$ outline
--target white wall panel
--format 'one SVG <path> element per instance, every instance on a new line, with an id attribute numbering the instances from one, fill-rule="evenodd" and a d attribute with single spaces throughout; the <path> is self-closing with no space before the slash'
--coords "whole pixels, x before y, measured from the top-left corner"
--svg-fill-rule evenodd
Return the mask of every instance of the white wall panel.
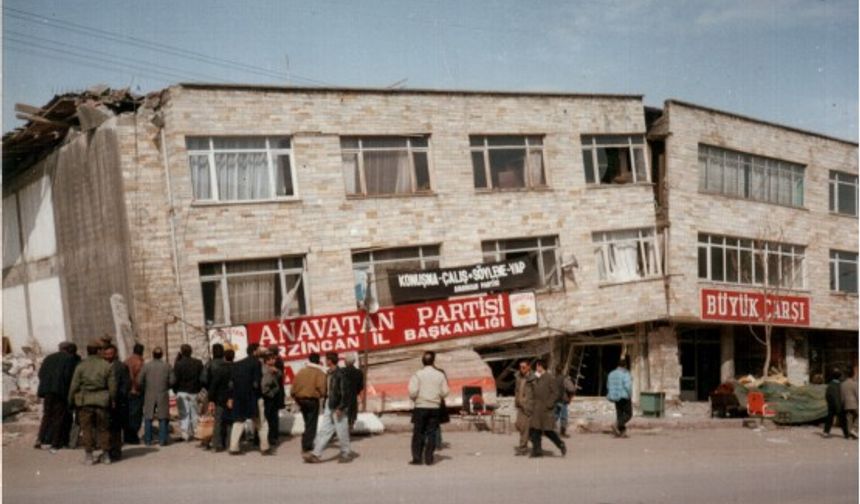
<path id="1" fill-rule="evenodd" d="M 56 349 L 58 344 L 66 339 L 63 305 L 59 277 L 50 277 L 29 284 L 30 303 L 32 314 L 33 333 L 35 338 L 44 352 L 52 352 Z"/>
<path id="2" fill-rule="evenodd" d="M 19 352 L 22 346 L 28 344 L 28 332 L 24 285 L 7 288 L 3 288 L 2 308 L 3 316 L 3 335 L 9 338 L 12 345 L 13 352 Z"/>
<path id="3" fill-rule="evenodd" d="M 37 181 L 25 187 L 19 194 L 21 213 L 21 220 L 24 233 L 24 240 L 26 244 L 25 257 L 27 261 L 42 259 L 56 254 L 56 240 L 52 199 L 50 180 L 47 176 L 43 176 Z"/>
<path id="4" fill-rule="evenodd" d="M 16 201 L 16 197 L 14 194 L 3 198 L 3 205 L 2 209 L 3 215 L 2 221 L 3 227 L 2 240 L 3 238 L 3 259 L 2 264 L 3 268 L 9 267 L 21 261 L 21 243 L 18 222 L 18 215 Z"/>

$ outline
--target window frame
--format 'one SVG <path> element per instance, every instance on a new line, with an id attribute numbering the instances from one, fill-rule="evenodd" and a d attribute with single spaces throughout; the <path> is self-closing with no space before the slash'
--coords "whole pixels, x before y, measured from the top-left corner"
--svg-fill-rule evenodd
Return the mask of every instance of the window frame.
<path id="1" fill-rule="evenodd" d="M 213 320 L 211 326 L 206 318 L 205 299 L 203 302 L 204 324 L 206 328 L 227 327 L 234 325 L 230 306 L 229 279 L 233 278 L 257 276 L 268 274 L 277 274 L 279 287 L 282 299 L 286 299 L 289 291 L 287 287 L 287 275 L 298 275 L 301 283 L 300 290 L 303 299 L 295 298 L 299 313 L 295 316 L 304 316 L 311 313 L 310 307 L 309 290 L 307 286 L 308 273 L 307 268 L 307 259 L 305 255 L 283 255 L 285 256 L 245 259 L 241 259 L 203 263 L 198 264 L 198 273 L 204 266 L 215 265 L 220 266 L 218 274 L 205 274 L 199 273 L 199 280 L 201 288 L 201 298 L 204 283 L 216 283 L 216 288 L 220 291 L 222 299 L 222 311 L 224 320 L 221 324 Z M 257 261 L 262 262 L 276 260 L 278 265 L 278 269 L 252 271 L 237 273 L 227 273 L 227 265 L 231 263 L 250 262 Z M 289 267 L 284 266 L 285 260 L 294 260 L 301 259 L 302 263 L 301 268 Z M 301 312 L 304 305 L 304 313 Z"/>
<path id="2" fill-rule="evenodd" d="M 485 240 L 481 242 L 483 260 L 485 263 L 498 262 L 506 260 L 502 255 L 520 252 L 530 253 L 537 252 L 537 268 L 540 284 L 534 292 L 546 292 L 563 289 L 564 285 L 561 267 L 561 248 L 559 235 L 546 235 L 536 237 L 519 237 L 491 240 Z M 544 281 L 547 275 L 544 262 L 544 252 L 552 251 L 555 261 L 555 269 L 552 273 L 554 281 L 544 285 Z M 501 249 L 500 244 L 508 242 L 520 241 L 535 240 L 536 247 Z M 493 251 L 489 252 L 484 250 L 488 244 L 493 244 Z M 553 244 L 544 245 L 544 240 L 552 240 Z"/>
<path id="3" fill-rule="evenodd" d="M 856 289 L 858 285 L 858 253 L 832 249 L 829 252 L 829 265 L 830 283 L 829 288 L 831 293 L 838 294 L 859 295 Z M 854 264 L 854 271 L 855 277 L 854 281 L 855 287 L 854 291 L 842 290 L 839 279 L 843 276 L 840 273 L 840 264 Z M 841 256 L 848 256 L 844 258 Z M 853 262 L 851 257 L 853 255 Z"/>
<path id="4" fill-rule="evenodd" d="M 411 246 L 357 249 L 351 251 L 352 270 L 355 284 L 359 282 L 358 274 L 370 272 L 373 274 L 373 282 L 370 287 L 374 298 L 380 303 L 378 287 L 379 282 L 388 282 L 387 277 L 383 278 L 378 275 L 376 265 L 383 264 L 391 264 L 410 261 L 418 261 L 422 270 L 429 268 L 428 263 L 435 262 L 435 267 L 439 267 L 441 263 L 441 244 L 436 243 Z M 419 255 L 392 259 L 376 259 L 373 255 L 395 251 L 406 251 L 415 248 Z M 356 261 L 355 257 L 362 254 L 368 254 L 368 260 Z M 356 296 L 356 303 L 362 303 L 360 299 Z M 434 247 L 436 248 L 435 255 L 431 253 Z M 364 292 L 365 298 L 368 293 Z"/>
<path id="5" fill-rule="evenodd" d="M 588 167 L 583 158 L 583 170 L 586 185 L 590 187 L 609 186 L 620 186 L 652 183 L 647 144 L 644 133 L 591 133 L 580 135 L 581 150 L 584 157 L 587 153 L 591 159 L 591 177 L 593 181 L 589 182 Z M 628 183 L 605 183 L 600 181 L 599 160 L 598 152 L 600 148 L 626 149 L 631 163 L 631 170 L 632 180 Z M 643 170 L 645 174 L 645 180 L 638 180 L 638 171 L 636 165 L 636 149 L 641 149 L 642 154 Z M 597 138 L 626 137 L 627 143 L 598 143 Z M 633 143 L 633 137 L 641 138 L 641 143 Z"/>
<path id="6" fill-rule="evenodd" d="M 828 187 L 829 192 L 828 205 L 829 211 L 834 214 L 857 217 L 860 212 L 858 192 L 858 175 L 853 174 L 836 170 L 829 170 Z M 841 212 L 839 209 L 839 185 L 854 186 L 854 213 Z M 853 180 L 840 180 L 840 177 L 844 177 L 853 178 Z"/>
<path id="7" fill-rule="evenodd" d="M 300 199 L 296 173 L 296 165 L 294 156 L 293 137 L 289 135 L 186 135 L 186 155 L 189 171 L 193 170 L 190 160 L 191 156 L 207 156 L 210 193 L 210 198 L 204 199 L 199 198 L 194 194 L 193 171 L 189 174 L 192 187 L 192 198 L 194 203 L 201 204 L 238 204 L 279 201 L 291 201 Z M 268 180 L 272 196 L 268 198 L 244 199 L 220 199 L 220 193 L 215 155 L 219 153 L 262 153 L 266 154 L 268 169 Z M 277 157 L 288 157 L 290 165 L 290 178 L 293 191 L 293 195 L 277 195 L 277 168 L 276 163 Z M 214 145 L 215 139 L 264 139 L 266 147 L 262 148 L 246 148 L 215 149 Z M 209 147 L 205 150 L 188 148 L 188 143 L 190 139 L 206 139 Z M 286 148 L 271 146 L 278 140 L 288 140 L 290 146 Z"/>
<path id="8" fill-rule="evenodd" d="M 807 290 L 807 275 L 806 246 L 800 245 L 700 232 L 697 241 L 697 263 L 701 260 L 704 248 L 707 274 L 706 278 L 701 276 L 701 271 L 697 271 L 697 280 L 710 282 L 775 290 L 798 291 Z M 722 280 L 714 277 L 714 249 L 721 249 Z M 730 253 L 736 253 L 737 261 L 735 268 L 737 272 L 736 280 L 727 279 L 730 265 L 729 258 Z M 743 252 L 749 253 L 750 281 L 744 281 L 744 267 Z M 777 270 L 776 285 L 772 284 L 771 263 L 774 259 L 779 266 Z M 790 285 L 783 285 L 786 264 L 790 264 Z M 799 259 L 799 286 L 796 282 L 798 275 L 796 271 Z"/>
<path id="9" fill-rule="evenodd" d="M 475 168 L 472 153 L 481 153 L 483 158 L 484 175 L 487 185 L 483 187 L 474 186 L 475 191 L 486 192 L 544 190 L 550 187 L 544 146 L 546 134 L 469 134 L 469 143 L 470 163 L 472 164 L 473 180 L 473 186 Z M 501 188 L 493 186 L 492 169 L 490 162 L 490 152 L 494 150 L 512 150 L 522 148 L 525 152 L 523 168 L 524 172 L 524 185 L 520 187 Z M 530 158 L 532 153 L 540 153 L 541 159 L 541 171 L 544 180 L 543 184 L 533 182 L 530 167 Z M 489 145 L 489 138 L 515 137 L 523 139 L 523 145 Z M 540 138 L 540 143 L 532 145 L 529 140 L 530 136 Z M 472 145 L 473 139 L 482 139 L 482 146 Z"/>
<path id="10" fill-rule="evenodd" d="M 662 259 L 660 243 L 660 236 L 655 227 L 619 229 L 604 231 L 596 231 L 592 233 L 592 241 L 595 253 L 603 263 L 601 268 L 598 263 L 598 279 L 600 284 L 604 285 L 634 282 L 659 278 L 663 276 L 662 267 Z M 653 269 L 647 267 L 649 263 L 646 250 L 646 243 L 650 243 L 652 250 L 654 271 L 641 275 L 637 274 L 636 278 L 618 280 L 611 278 L 611 273 L 608 261 L 610 247 L 625 243 L 636 242 L 638 266 L 640 263 L 644 269 Z M 611 239 L 611 235 L 625 232 L 637 232 L 636 238 Z"/>
<path id="11" fill-rule="evenodd" d="M 341 170 L 343 175 L 343 158 L 347 155 L 355 155 L 357 160 L 357 169 L 359 173 L 359 183 L 356 192 L 350 192 L 346 179 L 344 181 L 347 196 L 359 198 L 394 197 L 403 197 L 433 194 L 434 183 L 432 173 L 430 150 L 431 146 L 431 135 L 340 135 Z M 406 151 L 410 169 L 410 191 L 406 193 L 395 192 L 391 193 L 369 194 L 367 190 L 367 178 L 364 155 L 365 152 L 403 152 Z M 427 161 L 427 176 L 429 188 L 425 190 L 418 190 L 415 157 L 416 152 L 425 154 Z M 365 147 L 364 142 L 375 139 L 388 139 L 392 140 L 401 139 L 406 141 L 406 147 Z M 413 146 L 413 140 L 417 138 L 421 138 L 426 142 L 426 146 Z M 357 141 L 357 147 L 344 147 L 344 141 L 353 140 Z"/>
<path id="12" fill-rule="evenodd" d="M 697 153 L 698 189 L 700 193 L 721 195 L 745 200 L 796 208 L 805 208 L 806 173 L 807 166 L 799 163 L 748 153 L 707 144 L 699 142 Z M 734 188 L 730 190 L 727 186 L 730 178 L 734 180 Z M 731 162 L 736 174 L 731 178 L 729 167 Z M 719 181 L 719 188 L 710 187 Z M 798 192 L 798 182 L 802 183 Z M 718 176 L 711 175 L 718 172 Z M 783 193 L 787 189 L 787 196 Z M 787 181 L 787 186 L 782 185 Z"/>

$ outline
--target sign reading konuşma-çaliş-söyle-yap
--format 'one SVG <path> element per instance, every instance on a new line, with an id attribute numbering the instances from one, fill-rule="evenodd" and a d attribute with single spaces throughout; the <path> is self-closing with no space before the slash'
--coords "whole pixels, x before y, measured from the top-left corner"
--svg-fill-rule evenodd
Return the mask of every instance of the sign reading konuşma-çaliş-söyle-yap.
<path id="1" fill-rule="evenodd" d="M 808 326 L 810 322 L 810 299 L 806 297 L 776 295 L 751 292 L 719 290 L 713 289 L 701 289 L 701 318 L 705 320 L 713 320 L 755 323 L 770 323 L 778 325 L 787 325 Z"/>
<path id="2" fill-rule="evenodd" d="M 387 349 L 402 346 L 494 333 L 538 324 L 534 292 L 499 294 L 383 308 L 374 314 L 357 311 L 326 315 L 305 317 L 247 324 L 248 342 L 267 346 L 275 344 L 282 348 L 281 356 L 287 361 L 305 359 L 310 353 L 341 352 Z"/>

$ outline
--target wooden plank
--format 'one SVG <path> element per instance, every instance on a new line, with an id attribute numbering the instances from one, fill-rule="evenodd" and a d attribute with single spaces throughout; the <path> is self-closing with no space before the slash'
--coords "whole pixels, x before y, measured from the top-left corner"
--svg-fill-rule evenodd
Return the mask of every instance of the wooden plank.
<path id="1" fill-rule="evenodd" d="M 21 103 L 17 103 L 15 106 L 15 111 L 24 113 L 29 114 L 40 114 L 44 112 L 42 108 Z"/>

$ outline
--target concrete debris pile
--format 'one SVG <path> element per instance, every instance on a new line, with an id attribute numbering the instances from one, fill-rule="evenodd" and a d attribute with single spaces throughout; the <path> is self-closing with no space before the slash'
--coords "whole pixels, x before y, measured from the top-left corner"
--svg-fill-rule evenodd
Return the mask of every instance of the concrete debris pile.
<path id="1" fill-rule="evenodd" d="M 37 393 L 39 384 L 38 371 L 43 357 L 25 346 L 22 353 L 3 356 L 2 368 L 3 380 L 3 418 L 7 417 L 25 410 L 35 410 L 38 403 Z"/>

